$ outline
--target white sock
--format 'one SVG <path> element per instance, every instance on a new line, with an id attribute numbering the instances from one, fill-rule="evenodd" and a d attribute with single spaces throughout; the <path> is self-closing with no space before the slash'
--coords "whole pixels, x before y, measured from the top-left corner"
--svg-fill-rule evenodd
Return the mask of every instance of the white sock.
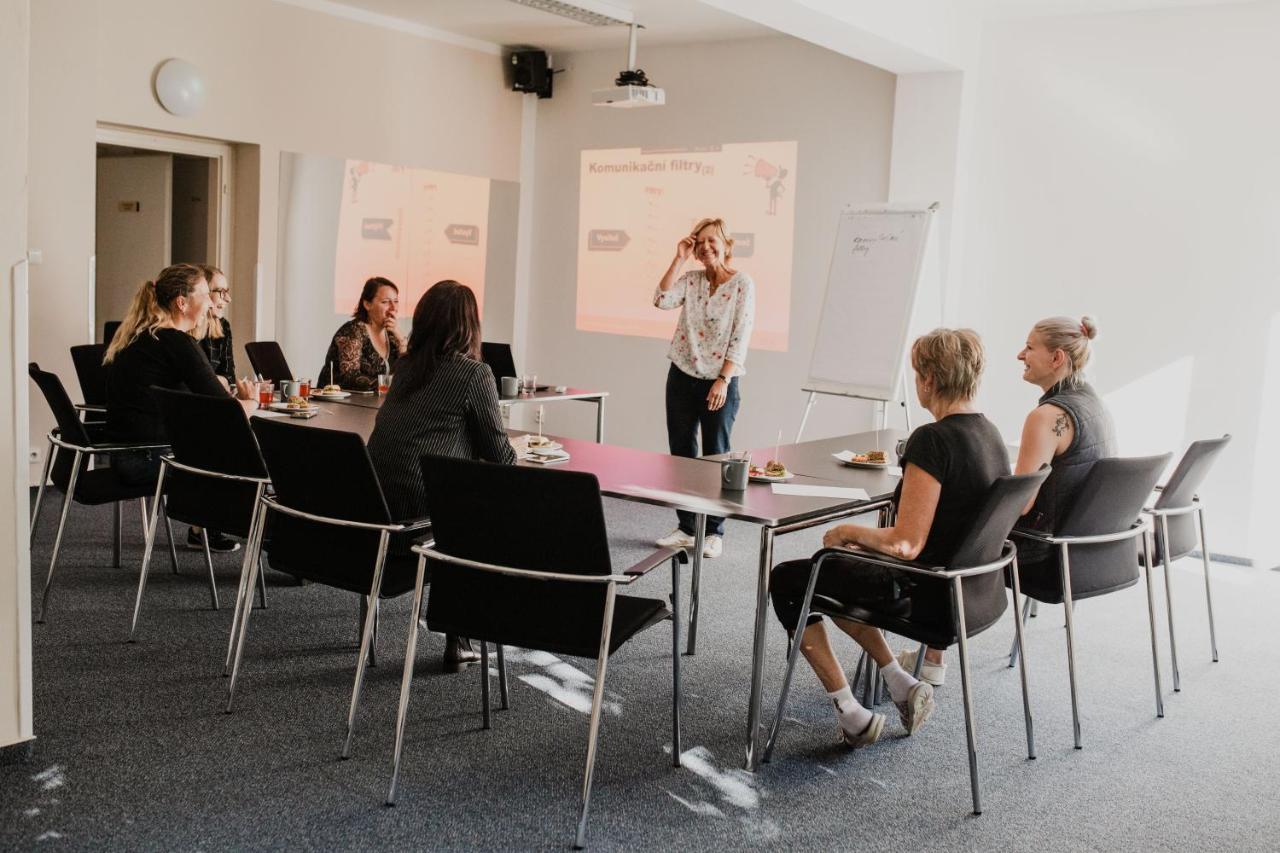
<path id="1" fill-rule="evenodd" d="M 906 700 L 911 689 L 919 682 L 895 660 L 886 666 L 881 667 L 880 672 L 885 681 L 893 701 L 901 702 Z"/>
<path id="2" fill-rule="evenodd" d="M 841 689 L 827 694 L 833 701 L 839 725 L 845 731 L 853 735 L 861 734 L 871 722 L 873 714 L 857 702 L 850 687 L 847 685 Z"/>

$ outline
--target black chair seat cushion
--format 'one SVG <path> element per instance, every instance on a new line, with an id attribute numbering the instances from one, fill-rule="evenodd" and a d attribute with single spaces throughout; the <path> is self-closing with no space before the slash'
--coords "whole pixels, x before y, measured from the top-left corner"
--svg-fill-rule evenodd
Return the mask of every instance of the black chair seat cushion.
<path id="1" fill-rule="evenodd" d="M 172 520 L 203 527 L 241 538 L 247 538 L 254 508 L 257 484 L 219 479 L 191 474 L 171 468 L 166 475 L 165 484 L 167 514 Z"/>
<path id="2" fill-rule="evenodd" d="M 1139 579 L 1138 543 L 1135 539 L 1107 544 L 1072 547 L 1070 551 L 1070 563 L 1073 601 L 1111 593 L 1133 586 Z M 1021 593 L 1044 603 L 1057 604 L 1063 602 L 1059 555 L 1053 552 L 1045 561 L 1019 563 Z"/>
<path id="3" fill-rule="evenodd" d="M 74 498 L 79 503 L 89 505 L 98 505 L 120 501 L 154 496 L 155 483 L 145 483 L 130 485 L 122 482 L 115 471 L 108 467 L 81 471 L 77 479 Z"/>
<path id="4" fill-rule="evenodd" d="M 902 598 L 858 603 L 849 605 L 815 594 L 812 605 L 813 611 L 835 618 L 845 618 L 942 649 L 955 644 L 958 640 L 953 621 L 953 610 L 947 581 L 916 576 Z M 966 635 L 972 637 L 995 624 L 1008 607 L 1004 596 L 994 596 L 992 588 L 1002 583 L 998 573 L 964 579 L 963 583 L 964 595 L 972 602 L 1000 602 L 990 607 L 970 607 L 966 620 Z"/>
<path id="5" fill-rule="evenodd" d="M 1167 517 L 1171 546 L 1169 559 L 1171 563 L 1188 555 L 1199 548 L 1198 537 L 1195 527 L 1196 523 L 1194 513 Z M 1152 519 L 1155 534 L 1151 560 L 1158 565 L 1162 562 L 1163 546 L 1163 534 L 1159 519 Z M 1140 550 L 1138 556 L 1140 564 L 1145 565 L 1145 555 Z"/>
<path id="6" fill-rule="evenodd" d="M 379 534 L 375 531 L 360 531 L 302 520 L 273 511 L 269 519 L 270 537 L 264 544 L 270 568 L 298 578 L 367 596 L 371 588 L 378 548 Z M 394 542 L 389 546 L 384 567 L 380 597 L 391 598 L 413 590 L 416 582 L 417 557 Z"/>
<path id="7" fill-rule="evenodd" d="M 590 609 L 571 608 L 562 619 L 538 619 L 522 620 L 501 612 L 508 608 L 499 607 L 481 612 L 441 612 L 441 608 L 432 609 L 429 598 L 427 613 L 428 626 L 432 631 L 449 634 L 461 634 L 472 639 L 578 657 L 593 658 L 598 656 L 602 609 L 598 594 Z M 613 653 L 633 636 L 671 615 L 665 602 L 655 599 L 618 594 L 615 601 L 609 653 Z M 587 631 L 583 630 L 583 622 L 593 623 Z"/>

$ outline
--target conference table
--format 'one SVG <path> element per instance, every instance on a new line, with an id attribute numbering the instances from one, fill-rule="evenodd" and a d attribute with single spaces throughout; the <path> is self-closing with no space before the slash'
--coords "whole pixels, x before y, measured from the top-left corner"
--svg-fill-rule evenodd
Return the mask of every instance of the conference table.
<path id="1" fill-rule="evenodd" d="M 865 495 L 805 495 L 775 493 L 770 483 L 752 483 L 742 492 L 722 489 L 721 466 L 716 458 L 695 459 L 565 437 L 554 437 L 571 456 L 568 460 L 549 466 L 522 460 L 521 465 L 591 473 L 596 476 L 603 496 L 695 513 L 697 531 L 708 514 L 759 524 L 760 534 L 752 649 L 751 680 L 747 712 L 746 769 L 754 771 L 759 762 L 767 619 L 770 612 L 768 590 L 775 537 L 863 514 L 887 510 L 898 479 L 892 471 L 849 468 L 829 456 L 840 450 L 891 449 L 904 432 L 884 430 L 782 446 L 779 451 L 783 461 L 797 474 L 790 484 L 860 489 Z M 378 403 L 352 403 L 345 401 L 316 401 L 321 413 L 298 424 L 354 432 L 367 440 L 373 428 Z M 702 536 L 700 532 L 691 554 L 693 563 L 688 653 L 695 652 Z M 753 459 L 772 458 L 774 447 L 753 450 Z M 513 436 L 525 433 L 510 429 Z"/>

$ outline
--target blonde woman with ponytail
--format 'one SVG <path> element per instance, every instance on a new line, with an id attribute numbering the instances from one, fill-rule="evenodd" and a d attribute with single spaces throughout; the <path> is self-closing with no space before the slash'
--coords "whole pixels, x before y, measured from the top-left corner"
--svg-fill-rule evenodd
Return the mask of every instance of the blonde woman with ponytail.
<path id="1" fill-rule="evenodd" d="M 222 396 L 227 393 L 192 335 L 208 315 L 210 304 L 208 281 L 198 266 L 179 264 L 165 268 L 154 280 L 141 284 L 103 360 L 107 373 L 107 434 L 113 441 L 147 444 L 167 441 L 157 402 L 149 389 L 153 386 L 187 390 L 195 393 Z M 150 452 L 118 454 L 112 462 L 120 479 L 132 484 L 156 481 L 159 469 L 159 456 Z M 254 395 L 247 383 L 238 383 L 237 396 L 248 402 Z"/>

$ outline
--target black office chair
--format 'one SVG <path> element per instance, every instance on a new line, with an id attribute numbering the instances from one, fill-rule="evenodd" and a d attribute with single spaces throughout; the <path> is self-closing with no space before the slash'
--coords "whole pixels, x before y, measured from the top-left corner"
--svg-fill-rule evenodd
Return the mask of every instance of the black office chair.
<path id="1" fill-rule="evenodd" d="M 251 365 L 256 373 L 264 380 L 278 382 L 295 378 L 280 346 L 276 341 L 259 341 L 245 343 L 245 350 Z"/>
<path id="2" fill-rule="evenodd" d="M 104 321 L 103 332 L 103 344 L 109 346 L 122 323 L 121 321 Z"/>
<path id="3" fill-rule="evenodd" d="M 259 498 L 264 507 L 250 536 L 249 575 L 242 588 L 253 590 L 260 570 L 258 554 L 264 547 L 263 530 L 270 516 L 272 537 L 266 545 L 269 567 L 302 579 L 367 596 L 357 665 L 342 756 L 348 756 L 365 669 L 374 645 L 379 597 L 394 597 L 413 590 L 416 562 L 409 550 L 412 538 L 430 534 L 430 523 L 424 519 L 400 523 L 392 519 L 365 444 L 358 434 L 254 417 L 251 421 L 276 494 Z M 231 711 L 252 608 L 242 606 L 226 710 Z"/>
<path id="4" fill-rule="evenodd" d="M 482 360 L 491 368 L 496 386 L 501 390 L 501 378 L 506 377 L 517 377 L 511 345 L 506 343 L 482 342 L 481 348 Z"/>
<path id="5" fill-rule="evenodd" d="M 1095 463 L 1080 486 L 1077 496 L 1054 533 L 1044 534 L 1018 529 L 1013 530 L 1014 541 L 1035 541 L 1055 547 L 1046 561 L 1022 564 L 1020 571 L 1022 590 L 1029 600 L 1064 605 L 1075 748 L 1082 748 L 1074 653 L 1073 605 L 1074 601 L 1120 591 L 1136 584 L 1139 579 L 1138 539 L 1142 541 L 1144 552 L 1149 550 L 1145 533 L 1147 526 L 1139 517 L 1145 502 L 1172 454 L 1158 456 L 1102 459 Z M 1146 580 L 1157 717 L 1164 716 L 1151 577 L 1148 569 Z M 1029 601 L 1019 621 L 1024 625 L 1029 611 Z M 1017 656 L 1016 649 L 1011 652 L 1010 667 Z"/>
<path id="6" fill-rule="evenodd" d="M 481 680 L 484 727 L 489 728 L 488 642 L 596 660 L 581 814 L 575 838 L 577 848 L 584 845 L 608 657 L 637 633 L 671 615 L 673 635 L 673 764 L 678 767 L 682 750 L 680 732 L 680 670 L 679 563 L 685 559 L 683 551 L 659 549 L 623 572 L 613 572 L 598 480 L 585 473 L 526 468 L 427 456 L 421 461 L 430 502 L 434 543 L 414 547 L 420 557 L 400 696 L 393 774 L 386 803 L 394 804 L 405 728 L 424 580 L 429 558 L 432 590 L 426 616 L 430 630 L 461 635 L 481 641 Z M 627 586 L 669 559 L 673 569 L 671 610 L 662 600 L 616 594 L 618 585 Z M 502 707 L 508 707 L 503 659 L 499 655 Z M 494 536 L 494 518 L 503 519 L 502 535 Z"/>
<path id="7" fill-rule="evenodd" d="M 1229 434 L 1220 438 L 1192 442 L 1165 485 L 1157 488 L 1159 495 L 1154 506 L 1145 508 L 1144 512 L 1151 516 L 1153 524 L 1154 550 L 1153 559 L 1163 563 L 1164 570 L 1174 690 L 1180 692 L 1180 675 L 1177 658 L 1169 563 L 1193 553 L 1198 544 L 1203 564 L 1206 600 L 1208 612 L 1212 662 L 1219 661 L 1210 584 L 1210 559 L 1205 537 L 1204 505 L 1196 493 L 1219 456 L 1231 439 Z"/>
<path id="8" fill-rule="evenodd" d="M 105 421 L 107 398 L 107 383 L 106 372 L 103 362 L 108 346 L 107 344 L 88 344 L 70 347 L 70 352 L 84 403 L 75 407 L 83 413 L 86 423 L 95 424 L 99 429 Z"/>
<path id="9" fill-rule="evenodd" d="M 202 528 L 202 543 L 209 579 L 212 608 L 220 609 L 208 538 L 209 528 L 246 539 L 246 564 L 252 549 L 247 541 L 260 509 L 259 500 L 269 482 L 266 467 L 240 403 L 228 396 L 214 397 L 152 387 L 171 446 L 171 454 L 163 456 L 155 493 L 128 640 L 134 642 L 155 538 L 158 508 L 163 505 L 169 518 Z M 248 571 L 243 566 L 232 635 L 238 622 Z M 262 594 L 265 607 L 265 585 Z"/>
<path id="10" fill-rule="evenodd" d="M 1022 628 L 1016 617 L 1019 594 L 1016 550 L 1007 538 L 1022 509 L 1048 475 L 1047 466 L 1031 474 L 1002 476 L 993 484 L 974 525 L 957 550 L 950 567 L 936 567 L 868 552 L 851 553 L 846 549 L 823 549 L 815 557 L 792 642 L 775 720 L 762 758 L 769 762 L 785 713 L 793 672 L 810 612 L 873 626 L 942 649 L 958 643 L 966 727 L 974 815 L 982 813 L 967 640 L 995 624 L 1008 606 L 1003 581 L 1006 567 L 1012 566 L 1014 611 L 1017 636 L 1021 644 Z M 908 573 L 918 584 L 911 597 L 884 604 L 846 604 L 815 593 L 816 581 L 826 561 L 851 559 Z M 1023 706 L 1029 759 L 1035 759 L 1034 728 L 1029 700 L 1024 653 L 1022 673 Z M 949 586 L 949 599 L 942 596 Z"/>
<path id="11" fill-rule="evenodd" d="M 31 519 L 30 537 L 34 544 L 46 484 L 50 481 L 64 496 L 37 622 L 44 623 L 52 583 L 69 509 L 72 502 L 88 505 L 114 504 L 113 566 L 119 567 L 122 538 L 122 513 L 124 501 L 139 499 L 144 519 L 147 515 L 146 498 L 152 491 L 150 484 L 132 485 L 122 483 L 112 468 L 91 466 L 91 461 L 110 458 L 113 454 L 145 450 L 162 451 L 167 445 L 113 444 L 92 440 L 59 378 L 53 373 L 41 370 L 33 361 L 29 366 L 29 375 L 41 390 L 54 416 L 57 428 L 49 433 L 46 457 Z M 170 530 L 170 549 L 173 556 L 172 534 Z"/>

